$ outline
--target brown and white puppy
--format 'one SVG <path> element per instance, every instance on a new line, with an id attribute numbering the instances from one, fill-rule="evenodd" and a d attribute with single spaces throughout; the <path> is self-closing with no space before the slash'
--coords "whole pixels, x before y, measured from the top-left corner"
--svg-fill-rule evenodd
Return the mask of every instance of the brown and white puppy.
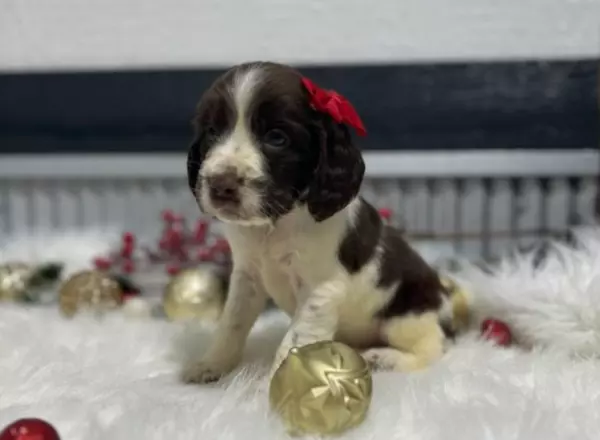
<path id="1" fill-rule="evenodd" d="M 452 324 L 452 302 L 436 274 L 404 240 L 399 231 L 383 225 L 377 211 L 358 195 L 365 168 L 359 149 L 354 145 L 348 129 L 312 107 L 300 73 L 290 67 L 273 63 L 257 62 L 235 66 L 217 79 L 200 100 L 194 120 L 196 133 L 188 155 L 188 180 L 201 210 L 222 220 L 232 250 L 233 268 L 227 302 L 212 342 L 202 361 L 185 369 L 183 379 L 188 382 L 209 382 L 234 369 L 239 362 L 249 332 L 269 297 L 292 317 L 292 323 L 277 352 L 272 371 L 276 369 L 292 347 L 324 340 L 339 340 L 362 350 L 366 359 L 380 367 L 409 372 L 424 367 L 442 355 L 445 338 L 445 326 Z"/>

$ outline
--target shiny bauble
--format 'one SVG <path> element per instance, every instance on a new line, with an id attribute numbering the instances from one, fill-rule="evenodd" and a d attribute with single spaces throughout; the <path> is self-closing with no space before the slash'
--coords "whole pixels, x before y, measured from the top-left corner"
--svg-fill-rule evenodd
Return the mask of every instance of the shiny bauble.
<path id="1" fill-rule="evenodd" d="M 46 295 L 50 297 L 45 299 L 55 299 L 56 284 L 59 282 L 62 271 L 62 264 L 50 263 L 32 265 L 20 262 L 4 263 L 0 265 L 0 301 L 4 300 L 20 302 L 39 302 L 43 300 Z"/>
<path id="2" fill-rule="evenodd" d="M 370 370 L 366 362 L 358 352 L 346 345 L 338 342 L 324 341 L 292 349 L 272 378 L 269 391 L 269 399 L 272 409 L 280 415 L 290 434 L 295 435 L 313 434 L 324 435 L 339 434 L 362 423 L 367 415 L 372 396 L 372 379 Z"/>
<path id="3" fill-rule="evenodd" d="M 168 319 L 175 321 L 188 320 L 207 320 L 214 321 L 220 317 L 224 304 L 226 295 L 224 278 L 216 270 L 209 268 L 191 268 L 180 271 L 169 280 L 163 295 L 163 306 L 164 312 Z"/>
<path id="4" fill-rule="evenodd" d="M 43 420 L 34 418 L 27 418 L 25 419 L 20 419 L 12 423 L 3 430 L 0 434 L 0 440 L 60 440 L 60 436 L 54 427 Z"/>
<path id="5" fill-rule="evenodd" d="M 494 342 L 496 345 L 506 347 L 510 346 L 513 342 L 512 333 L 508 325 L 501 321 L 494 319 L 486 319 L 482 322 L 480 331 L 484 339 Z"/>
<path id="6" fill-rule="evenodd" d="M 103 313 L 117 308 L 121 305 L 123 292 L 117 280 L 114 279 L 104 272 L 96 270 L 84 270 L 73 275 L 62 284 L 59 294 L 59 305 L 62 312 L 65 316 L 70 317 L 74 316 L 79 311 L 91 311 L 95 313 Z"/>
<path id="7" fill-rule="evenodd" d="M 21 262 L 8 262 L 0 265 L 0 301 L 20 301 L 25 295 L 29 285 L 29 281 L 33 273 L 33 270 L 32 266 Z"/>

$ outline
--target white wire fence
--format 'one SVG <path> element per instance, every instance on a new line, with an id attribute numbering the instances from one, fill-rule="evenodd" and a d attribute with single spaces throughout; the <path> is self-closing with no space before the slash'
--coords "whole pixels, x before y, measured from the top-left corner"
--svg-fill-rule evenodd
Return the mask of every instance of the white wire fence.
<path id="1" fill-rule="evenodd" d="M 394 222 L 402 226 L 416 240 L 436 243 L 458 253 L 473 256 L 492 257 L 512 248 L 529 246 L 546 237 L 564 237 L 572 226 L 594 222 L 598 181 L 598 160 L 596 151 L 516 154 L 466 153 L 461 156 L 448 153 L 421 155 L 397 153 L 367 156 L 367 175 L 362 194 L 378 207 L 391 209 Z M 142 240 L 153 241 L 161 231 L 160 211 L 169 209 L 179 212 L 192 222 L 200 214 L 185 180 L 185 158 L 180 155 L 155 157 L 135 156 L 4 157 L 0 157 L 0 237 L 92 228 L 119 228 L 133 232 Z"/>

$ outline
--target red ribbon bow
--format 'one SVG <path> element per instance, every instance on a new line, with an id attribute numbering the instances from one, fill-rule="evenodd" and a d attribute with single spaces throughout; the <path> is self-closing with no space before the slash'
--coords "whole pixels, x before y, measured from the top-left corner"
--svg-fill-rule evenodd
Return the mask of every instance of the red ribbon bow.
<path id="1" fill-rule="evenodd" d="M 367 132 L 358 114 L 350 102 L 346 98 L 334 91 L 330 90 L 325 90 L 319 87 L 307 78 L 302 78 L 302 83 L 309 93 L 311 97 L 311 104 L 317 111 L 328 114 L 338 123 L 344 123 L 354 128 L 360 136 L 365 136 Z"/>

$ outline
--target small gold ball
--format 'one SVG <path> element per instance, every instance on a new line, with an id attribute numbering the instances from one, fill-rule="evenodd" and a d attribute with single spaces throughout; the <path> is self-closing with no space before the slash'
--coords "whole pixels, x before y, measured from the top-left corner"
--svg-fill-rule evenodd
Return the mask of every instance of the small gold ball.
<path id="1" fill-rule="evenodd" d="M 63 314 L 70 318 L 76 314 L 79 309 L 87 308 L 101 312 L 118 308 L 122 301 L 122 291 L 117 281 L 111 278 L 106 274 L 100 271 L 92 270 L 84 270 L 73 275 L 62 284 L 59 294 L 59 306 Z"/>
<path id="2" fill-rule="evenodd" d="M 367 364 L 360 354 L 345 344 L 331 341 L 324 341 L 293 349 L 275 373 L 270 385 L 269 398 L 272 408 L 280 415 L 291 434 L 318 434 L 325 435 L 338 434 L 362 423 L 366 417 L 372 399 L 372 377 Z"/>
<path id="3" fill-rule="evenodd" d="M 221 315 L 225 300 L 225 292 L 223 279 L 213 270 L 205 268 L 195 268 L 184 270 L 173 277 L 166 286 L 163 297 L 163 308 L 166 316 L 171 320 L 181 320 L 198 319 L 215 320 Z"/>

